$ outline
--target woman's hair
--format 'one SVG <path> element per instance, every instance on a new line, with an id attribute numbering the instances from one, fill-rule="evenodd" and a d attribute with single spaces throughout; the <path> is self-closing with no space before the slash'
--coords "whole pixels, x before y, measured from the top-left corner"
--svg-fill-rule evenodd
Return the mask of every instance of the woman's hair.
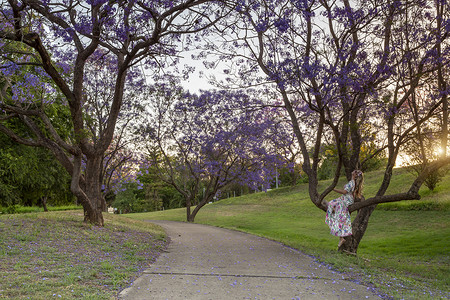
<path id="1" fill-rule="evenodd" d="M 357 198 L 361 198 L 363 188 L 364 184 L 364 177 L 363 172 L 359 170 L 355 170 L 355 188 L 353 194 L 354 197 Z"/>

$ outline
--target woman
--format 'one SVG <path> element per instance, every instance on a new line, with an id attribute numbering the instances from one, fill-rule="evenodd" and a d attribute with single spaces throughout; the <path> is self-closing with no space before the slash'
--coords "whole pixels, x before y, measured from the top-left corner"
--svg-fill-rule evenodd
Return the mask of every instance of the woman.
<path id="1" fill-rule="evenodd" d="M 340 237 L 338 247 L 340 247 L 345 241 L 344 237 L 352 235 L 352 231 L 350 214 L 348 210 L 348 206 L 354 203 L 354 198 L 360 198 L 362 191 L 364 179 L 362 170 L 354 170 L 352 173 L 352 179 L 344 186 L 344 190 L 334 189 L 335 192 L 342 194 L 340 197 L 329 202 L 330 203 L 324 202 L 328 207 L 325 221 L 330 228 L 331 234 Z"/>

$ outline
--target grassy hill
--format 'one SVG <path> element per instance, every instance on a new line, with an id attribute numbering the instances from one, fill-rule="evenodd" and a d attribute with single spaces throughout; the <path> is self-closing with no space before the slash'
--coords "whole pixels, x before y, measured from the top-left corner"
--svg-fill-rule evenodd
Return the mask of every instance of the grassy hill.
<path id="1" fill-rule="evenodd" d="M 306 184 L 290 188 L 282 188 L 264 193 L 257 193 L 239 197 L 226 199 L 207 205 L 198 212 L 195 222 L 243 231 L 269 238 L 313 255 L 322 262 L 331 264 L 337 269 L 352 273 L 355 278 L 378 286 L 382 292 L 399 299 L 437 299 L 450 297 L 450 255 L 450 175 L 449 173 L 432 193 L 424 186 L 420 192 L 422 197 L 421 201 L 408 201 L 379 205 L 371 217 L 369 226 L 359 248 L 357 258 L 336 252 L 338 239 L 330 235 L 328 227 L 324 222 L 325 214 L 311 203 Z M 186 221 L 185 208 L 165 211 L 125 215 L 131 218 L 140 220 L 159 219 Z M 406 191 L 414 177 L 404 170 L 396 169 L 391 186 L 387 193 Z M 366 198 L 374 194 L 382 179 L 382 170 L 366 174 L 365 193 Z M 321 182 L 324 188 L 329 182 Z M 344 180 L 338 185 L 344 185 Z"/>

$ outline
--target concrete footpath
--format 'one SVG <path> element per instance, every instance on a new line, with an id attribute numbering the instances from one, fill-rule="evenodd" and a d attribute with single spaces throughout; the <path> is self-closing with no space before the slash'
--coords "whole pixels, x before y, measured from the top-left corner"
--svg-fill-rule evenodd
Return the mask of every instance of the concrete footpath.
<path id="1" fill-rule="evenodd" d="M 119 293 L 119 299 L 223 299 L 381 299 L 368 287 L 351 281 L 343 274 L 331 270 L 324 265 L 315 262 L 313 258 L 273 241 L 240 232 L 203 225 L 168 221 L 151 221 L 165 229 L 171 240 L 167 250 L 163 252 L 154 264 L 128 288 Z"/>

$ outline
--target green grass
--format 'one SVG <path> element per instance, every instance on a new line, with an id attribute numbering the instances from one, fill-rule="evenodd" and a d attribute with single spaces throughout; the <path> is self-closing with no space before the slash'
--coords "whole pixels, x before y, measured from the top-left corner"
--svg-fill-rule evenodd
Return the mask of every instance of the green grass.
<path id="1" fill-rule="evenodd" d="M 30 206 L 12 205 L 14 206 L 5 207 L 1 207 L 0 205 L 0 214 L 11 214 L 30 213 L 42 212 L 44 211 L 43 207 L 34 206 Z M 83 210 L 82 206 L 78 205 L 64 205 L 62 206 L 48 206 L 48 210 L 51 211 L 57 211 L 76 210 Z"/>
<path id="2" fill-rule="evenodd" d="M 273 239 L 317 257 L 322 262 L 333 264 L 337 269 L 355 274 L 359 278 L 376 285 L 381 291 L 398 299 L 436 299 L 450 297 L 450 257 L 450 175 L 446 176 L 434 193 L 422 188 L 420 192 L 422 201 L 408 201 L 380 205 L 372 214 L 368 228 L 359 248 L 357 257 L 347 256 L 336 251 L 338 239 L 330 235 L 328 227 L 324 222 L 324 213 L 313 205 L 309 199 L 307 185 L 300 185 L 293 188 L 283 188 L 265 193 L 250 194 L 242 197 L 225 199 L 205 206 L 197 215 L 195 222 L 243 231 Z M 142 220 L 159 219 L 182 221 L 186 219 L 184 208 L 157 212 L 125 215 L 130 218 Z M 389 193 L 405 191 L 412 178 L 407 172 L 397 169 Z M 368 173 L 366 178 L 365 197 L 373 195 L 382 179 L 382 171 Z M 320 182 L 324 187 L 328 182 Z"/>
<path id="3" fill-rule="evenodd" d="M 73 299 L 116 299 L 118 292 L 131 283 L 154 260 L 166 244 L 164 233 L 161 228 L 153 224 L 110 214 L 104 214 L 105 227 L 98 227 L 83 223 L 83 211 L 54 212 L 0 215 L 0 298 L 25 299 L 48 299 L 52 298 Z"/>

